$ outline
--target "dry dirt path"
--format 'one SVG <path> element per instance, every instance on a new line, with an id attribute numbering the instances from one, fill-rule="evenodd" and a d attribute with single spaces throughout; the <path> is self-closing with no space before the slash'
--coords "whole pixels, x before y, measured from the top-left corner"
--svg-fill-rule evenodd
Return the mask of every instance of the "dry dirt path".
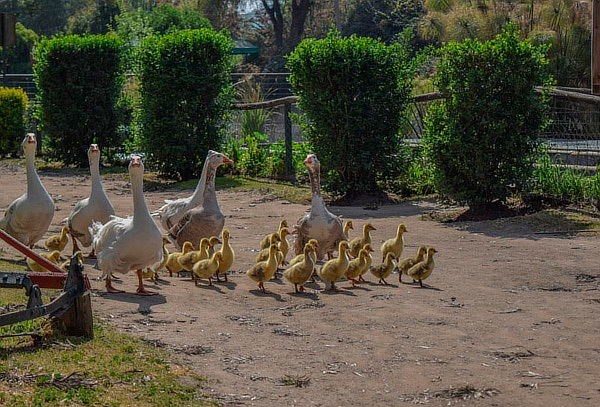
<path id="1" fill-rule="evenodd" d="M 407 284 L 398 285 L 397 275 L 390 279 L 392 286 L 369 284 L 351 290 L 344 282 L 338 294 L 326 294 L 313 285 L 305 295 L 293 295 L 293 287 L 279 281 L 266 284 L 271 294 L 262 295 L 243 274 L 232 274 L 229 283 L 195 287 L 188 277 L 168 278 L 151 287 L 161 294 L 148 298 L 131 295 L 104 295 L 100 281 L 92 281 L 97 290 L 93 305 L 95 314 L 123 330 L 170 349 L 207 379 L 206 392 L 227 405 L 284 406 L 401 406 L 416 400 L 433 405 L 530 406 L 600 406 L 600 321 L 600 241 L 598 236 L 583 234 L 573 237 L 533 234 L 534 227 L 518 219 L 471 224 L 451 225 L 421 220 L 421 214 L 436 207 L 430 202 L 414 202 L 372 210 L 357 208 L 333 208 L 334 212 L 354 221 L 357 230 L 367 219 L 379 229 L 372 234 L 376 245 L 393 234 L 399 221 L 408 225 L 406 252 L 412 254 L 421 243 L 437 247 L 436 270 L 427 282 L 433 288 L 423 289 Z M 246 270 L 251 263 L 259 240 L 285 217 L 293 224 L 307 207 L 269 199 L 257 192 L 220 192 L 219 197 L 237 256 L 235 270 Z M 58 199 L 52 231 L 58 231 L 60 220 L 67 216 L 73 204 L 88 193 L 87 177 L 45 173 L 41 176 L 50 193 Z M 5 207 L 24 190 L 24 175 L 19 167 L 1 166 L 0 171 L 0 209 Z M 107 191 L 119 215 L 131 213 L 132 205 L 126 182 L 116 179 L 106 180 Z M 474 402 L 451 398 L 448 389 L 464 389 L 467 385 L 484 391 Z M 185 196 L 187 192 L 147 193 L 150 208 L 157 208 L 166 197 Z M 305 387 L 284 386 L 281 379 L 287 375 L 298 380 L 311 379 Z M 135 276 L 125 276 L 120 287 L 133 291 Z M 91 278 L 99 274 L 89 267 Z"/>

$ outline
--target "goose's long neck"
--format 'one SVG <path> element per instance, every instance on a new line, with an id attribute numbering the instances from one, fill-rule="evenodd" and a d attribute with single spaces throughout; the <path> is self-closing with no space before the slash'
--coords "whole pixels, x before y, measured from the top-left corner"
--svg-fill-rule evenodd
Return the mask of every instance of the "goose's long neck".
<path id="1" fill-rule="evenodd" d="M 403 233 L 400 229 L 397 230 L 396 239 L 396 243 L 398 243 L 402 241 Z"/>
<path id="2" fill-rule="evenodd" d="M 320 171 L 318 170 L 314 171 L 310 168 L 308 171 L 310 182 L 311 187 L 312 197 L 311 205 L 313 213 L 316 212 L 323 212 L 325 209 L 325 203 L 323 198 L 321 194 L 320 185 Z"/>
<path id="3" fill-rule="evenodd" d="M 35 167 L 35 151 L 26 151 L 26 165 L 27 187 L 27 191 L 28 195 L 32 195 L 41 192 L 43 188 Z"/>
<path id="4" fill-rule="evenodd" d="M 364 228 L 363 231 L 363 239 L 365 240 L 369 240 L 370 242 L 370 233 L 368 229 L 366 228 Z"/>
<path id="5" fill-rule="evenodd" d="M 92 197 L 104 194 L 104 192 L 100 177 L 99 164 L 99 157 L 95 158 L 91 158 L 89 163 L 90 167 L 91 181 L 92 187 L 90 196 Z"/>
<path id="6" fill-rule="evenodd" d="M 217 167 L 207 165 L 205 184 L 203 195 L 203 207 L 209 209 L 218 209 L 218 204 L 215 187 L 215 182 Z"/>
<path id="7" fill-rule="evenodd" d="M 133 219 L 134 223 L 141 222 L 146 222 L 149 220 L 153 222 L 144 198 L 143 191 L 143 171 L 137 171 L 130 175 L 131 179 L 131 184 L 133 199 L 134 208 L 133 215 Z"/>
<path id="8" fill-rule="evenodd" d="M 204 163 L 199 181 L 193 194 L 191 198 L 190 203 L 195 207 L 203 204 L 204 198 L 207 175 L 209 164 L 208 157 Z"/>

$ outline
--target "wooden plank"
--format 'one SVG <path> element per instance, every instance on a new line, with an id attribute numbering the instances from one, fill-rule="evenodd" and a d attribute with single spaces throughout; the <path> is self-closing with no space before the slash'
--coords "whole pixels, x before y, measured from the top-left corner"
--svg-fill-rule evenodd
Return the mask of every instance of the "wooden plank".
<path id="1" fill-rule="evenodd" d="M 591 88 L 592 94 L 600 95 L 600 0 L 593 0 L 592 5 L 592 34 L 591 57 L 592 63 L 591 70 L 592 74 L 591 81 Z"/>
<path id="2" fill-rule="evenodd" d="M 91 296 L 89 291 L 76 298 L 72 307 L 58 318 L 54 318 L 52 322 L 53 327 L 68 336 L 72 336 L 83 337 L 91 339 L 93 338 L 93 318 L 91 304 Z"/>

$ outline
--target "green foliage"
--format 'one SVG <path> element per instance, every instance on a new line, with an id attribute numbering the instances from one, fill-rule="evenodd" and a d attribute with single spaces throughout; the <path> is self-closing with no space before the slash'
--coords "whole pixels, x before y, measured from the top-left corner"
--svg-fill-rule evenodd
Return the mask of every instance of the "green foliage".
<path id="1" fill-rule="evenodd" d="M 16 43 L 13 48 L 2 50 L 0 53 L 0 60 L 4 60 L 7 65 L 7 72 L 18 73 L 27 73 L 31 72 L 31 52 L 36 43 L 39 41 L 39 36 L 34 31 L 27 28 L 18 21 L 16 24 Z"/>
<path id="2" fill-rule="evenodd" d="M 36 114 L 40 122 L 40 128 L 44 133 L 45 147 L 51 157 L 63 161 L 66 165 L 74 164 L 87 167 L 88 161 L 86 152 L 89 144 L 93 142 L 101 145 L 103 153 L 108 154 L 110 147 L 118 146 L 119 142 L 117 114 L 117 104 L 123 84 L 122 41 L 114 36 L 91 35 L 87 36 L 71 35 L 42 40 L 36 48 L 34 74 L 38 91 L 37 95 L 38 107 Z"/>
<path id="3" fill-rule="evenodd" d="M 268 135 L 261 133 L 255 132 L 242 137 L 242 141 L 245 146 L 245 150 L 239 159 L 239 167 L 243 175 L 254 176 L 260 176 L 264 174 L 265 165 L 267 161 L 269 151 L 267 146 L 262 146 L 261 143 L 266 143 L 268 140 Z"/>
<path id="4" fill-rule="evenodd" d="M 20 89 L 13 89 L 0 87 L 0 156 L 8 154 L 17 154 L 20 150 L 20 144 L 25 134 L 25 116 L 27 108 L 28 100 L 26 93 Z"/>
<path id="5" fill-rule="evenodd" d="M 402 167 L 402 171 L 397 178 L 389 181 L 386 185 L 388 189 L 397 194 L 403 196 L 427 195 L 435 192 L 435 187 L 434 170 L 424 153 L 423 148 L 419 147 L 410 147 L 402 150 L 397 158 L 405 163 Z"/>
<path id="6" fill-rule="evenodd" d="M 220 149 L 226 116 L 232 100 L 233 90 L 230 82 L 232 41 L 226 34 L 207 29 L 194 30 L 185 30 L 162 36 L 153 36 L 145 39 L 136 55 L 136 69 L 139 81 L 139 110 L 136 114 L 137 133 L 136 142 L 148 156 L 148 160 L 165 176 L 186 179 L 199 176 L 208 149 Z"/>
<path id="7" fill-rule="evenodd" d="M 398 137 L 401 119 L 410 97 L 413 72 L 408 56 L 408 48 L 403 42 L 388 46 L 378 40 L 353 36 L 344 39 L 333 31 L 323 40 L 308 39 L 303 41 L 288 58 L 288 66 L 292 73 L 290 81 L 300 98 L 299 104 L 304 116 L 301 124 L 321 163 L 323 173 L 331 172 L 330 176 L 322 177 L 330 182 L 325 185 L 329 190 L 342 195 L 380 193 L 379 181 L 385 180 L 397 173 L 399 169 L 393 158 L 400 148 L 401 141 Z"/>
<path id="8" fill-rule="evenodd" d="M 563 200 L 576 203 L 584 200 L 595 201 L 597 206 L 600 202 L 600 171 L 593 175 L 587 175 L 583 172 L 568 168 L 561 168 L 553 164 L 551 159 L 547 154 L 543 154 L 539 160 L 533 174 L 532 180 L 529 185 L 528 192 L 537 195 L 554 197 Z"/>
<path id="9" fill-rule="evenodd" d="M 73 15 L 69 17 L 66 31 L 70 34 L 105 34 L 111 30 L 115 23 L 115 17 L 120 13 L 119 0 L 87 0 L 85 6 L 79 10 Z"/>
<path id="10" fill-rule="evenodd" d="M 550 84 L 550 78 L 545 68 L 548 62 L 544 54 L 546 47 L 519 40 L 519 34 L 515 27 L 511 27 L 491 41 L 467 40 L 461 43 L 450 43 L 441 50 L 435 83 L 445 99 L 430 108 L 425 124 L 426 129 L 425 144 L 427 155 L 436 168 L 436 184 L 440 192 L 461 203 L 466 203 L 472 206 L 484 205 L 497 201 L 504 201 L 513 191 L 520 191 L 532 172 L 537 145 L 537 133 L 546 125 L 547 94 L 540 95 L 535 92 L 534 86 Z"/>
<path id="11" fill-rule="evenodd" d="M 381 39 L 386 42 L 390 42 L 405 29 L 415 27 L 418 21 L 425 12 L 422 1 L 417 0 L 358 0 L 349 13 L 348 20 L 344 27 L 343 32 L 348 35 L 353 34 Z"/>
<path id="12" fill-rule="evenodd" d="M 166 34 L 175 32 L 184 29 L 192 29 L 211 28 L 210 22 L 200 13 L 196 10 L 185 7 L 178 7 L 168 4 L 163 4 L 150 9 L 145 9 L 141 8 L 131 11 L 125 11 L 116 17 L 116 33 L 130 45 L 135 46 L 139 45 L 143 39 L 153 34 Z"/>
<path id="13" fill-rule="evenodd" d="M 548 68 L 559 85 L 566 86 L 589 87 L 590 69 L 591 7 L 582 7 L 582 3 L 566 0 L 548 0 L 521 2 L 505 0 L 467 2 L 454 0 L 424 0 L 427 13 L 418 23 L 418 30 L 421 37 L 427 40 L 438 42 L 459 41 L 469 38 L 484 40 L 493 39 L 510 22 L 519 26 L 523 38 L 530 38 L 536 43 L 543 43 L 552 45 L 548 53 L 549 63 Z"/>

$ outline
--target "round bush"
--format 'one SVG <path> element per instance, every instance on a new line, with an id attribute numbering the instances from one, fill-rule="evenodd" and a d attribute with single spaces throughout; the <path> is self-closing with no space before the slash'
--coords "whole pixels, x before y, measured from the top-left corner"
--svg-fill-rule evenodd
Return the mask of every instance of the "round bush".
<path id="1" fill-rule="evenodd" d="M 347 197 L 380 192 L 380 181 L 390 177 L 396 171 L 397 161 L 395 157 L 400 148 L 401 140 L 398 135 L 402 116 L 410 96 L 413 75 L 406 45 L 400 43 L 389 46 L 375 39 L 353 36 L 344 38 L 333 32 L 322 40 L 306 39 L 289 55 L 287 65 L 292 73 L 290 80 L 295 92 L 300 96 L 299 104 L 303 114 L 303 127 L 325 170 L 331 173 L 323 179 L 330 191 Z"/>
<path id="2" fill-rule="evenodd" d="M 546 69 L 548 62 L 545 56 L 546 46 L 535 46 L 527 41 L 521 41 L 517 28 L 511 26 L 491 41 L 467 40 L 461 43 L 451 42 L 442 48 L 435 83 L 445 99 L 431 107 L 426 118 L 425 149 L 430 161 L 434 164 L 436 185 L 439 191 L 455 201 L 474 207 L 502 203 L 513 193 L 521 190 L 532 173 L 537 147 L 537 135 L 547 121 L 548 97 L 546 93 L 536 93 L 535 86 L 551 84 L 551 79 Z"/>
<path id="3" fill-rule="evenodd" d="M 25 92 L 21 89 L 15 89 L 0 87 L 0 156 L 8 154 L 14 155 L 19 153 L 21 149 L 20 144 L 25 134 L 25 115 L 27 108 L 28 98 Z"/>
<path id="4" fill-rule="evenodd" d="M 230 75 L 233 64 L 230 54 L 233 44 L 227 35 L 208 29 L 194 30 L 184 30 L 163 36 L 151 36 L 143 42 L 136 56 L 136 67 L 139 81 L 140 103 L 136 119 L 137 128 L 136 143 L 147 155 L 150 162 L 165 176 L 181 179 L 187 179 L 199 176 L 208 149 L 219 149 L 222 141 L 226 115 L 231 103 L 233 92 Z"/>
<path id="5" fill-rule="evenodd" d="M 44 148 L 51 157 L 61 160 L 66 164 L 88 166 L 87 147 L 93 142 L 100 144 L 104 154 L 108 154 L 111 147 L 119 147 L 120 141 L 118 132 L 117 105 L 123 83 L 123 42 L 114 35 L 91 35 L 83 36 L 69 35 L 41 41 L 36 47 L 34 57 L 34 76 L 38 91 L 37 96 L 38 107 L 36 115 L 40 121 L 40 128 L 44 135 Z"/>

